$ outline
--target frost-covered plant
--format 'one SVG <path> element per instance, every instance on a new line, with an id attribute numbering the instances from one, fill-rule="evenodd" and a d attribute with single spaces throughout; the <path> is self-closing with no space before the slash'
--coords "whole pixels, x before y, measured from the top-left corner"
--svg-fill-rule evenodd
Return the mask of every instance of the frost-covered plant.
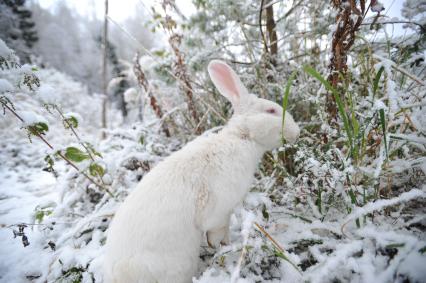
<path id="1" fill-rule="evenodd" d="M 103 234 L 117 204 L 115 199 L 120 200 L 127 195 L 128 191 L 162 156 L 171 150 L 164 146 L 151 133 L 158 130 L 152 125 L 147 128 L 137 125 L 130 129 L 110 131 L 110 137 L 101 145 L 93 146 L 96 135 L 96 120 L 91 120 L 91 129 L 80 129 L 80 124 L 84 123 L 83 117 L 90 118 L 93 106 L 99 105 L 98 101 L 88 96 L 80 85 L 67 81 L 71 79 L 50 70 L 37 70 L 29 66 L 21 66 L 17 57 L 0 41 L 3 48 L 0 58 L 2 63 L 1 78 L 1 102 L 6 115 L 1 122 L 10 135 L 19 135 L 20 131 L 14 131 L 14 123 L 18 124 L 20 118 L 24 121 L 23 126 L 32 137 L 33 147 L 48 148 L 44 160 L 46 164 L 45 171 L 54 173 L 59 186 L 58 199 L 40 202 L 34 209 L 33 222 L 2 225 L 10 228 L 26 248 L 40 254 L 41 265 L 36 267 L 30 262 L 26 269 L 27 278 L 53 280 L 90 279 L 94 276 L 90 265 L 104 240 Z M 83 256 L 77 261 L 69 256 L 71 246 L 82 251 L 82 255 L 91 249 L 93 256 Z M 63 113 L 61 105 L 68 104 L 70 98 L 79 111 L 86 106 L 81 115 L 74 112 Z M 34 79 L 37 83 L 31 84 L 32 89 L 23 83 L 25 75 Z M 29 151 L 25 148 L 16 158 L 26 160 L 25 152 Z M 67 167 L 61 162 L 57 162 L 58 158 L 65 160 L 71 167 Z M 44 159 L 41 155 L 33 154 L 32 158 Z M 175 142 L 171 142 L 168 146 L 172 147 L 180 146 Z M 106 187 L 115 198 L 102 189 Z M 43 140 L 40 145 L 37 140 Z"/>

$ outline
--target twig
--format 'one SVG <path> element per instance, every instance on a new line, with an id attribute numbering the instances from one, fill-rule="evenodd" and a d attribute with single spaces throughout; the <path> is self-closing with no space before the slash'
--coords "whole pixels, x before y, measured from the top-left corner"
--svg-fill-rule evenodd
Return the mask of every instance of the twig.
<path id="1" fill-rule="evenodd" d="M 102 42 L 102 50 L 103 54 L 102 59 L 102 87 L 103 92 L 102 107 L 102 119 L 101 119 L 103 131 L 102 132 L 102 139 L 105 139 L 106 135 L 105 131 L 107 127 L 107 106 L 108 102 L 107 85 L 107 72 L 108 40 L 107 38 L 108 34 L 108 0 L 105 0 L 104 7 L 104 22 Z"/>
<path id="2" fill-rule="evenodd" d="M 278 23 L 282 20 L 287 18 L 295 9 L 296 8 L 301 4 L 303 4 L 301 3 L 305 0 L 300 0 L 298 3 L 294 4 L 284 16 L 278 19 L 277 19 L 276 23 Z"/>
<path id="3" fill-rule="evenodd" d="M 270 59 L 271 64 L 274 66 L 276 65 L 276 58 L 278 51 L 278 43 L 277 45 L 278 39 L 277 41 L 276 24 L 274 18 L 274 13 L 273 6 L 271 5 L 266 8 L 266 19 L 268 35 L 269 39 L 270 53 L 271 58 Z"/>
<path id="4" fill-rule="evenodd" d="M 266 42 L 266 38 L 263 32 L 262 25 L 262 17 L 264 2 L 264 0 L 261 0 L 261 4 L 259 12 L 259 18 L 258 22 L 262 39 L 266 54 L 267 52 L 268 54 L 268 47 Z"/>
<path id="5" fill-rule="evenodd" d="M 140 88 L 143 88 L 149 99 L 150 105 L 152 108 L 158 119 L 162 120 L 163 118 L 163 111 L 158 103 L 158 102 L 152 91 L 149 83 L 140 65 L 139 60 L 139 54 L 137 51 L 135 58 L 134 57 L 133 71 L 137 79 Z M 167 137 L 170 137 L 170 132 L 168 127 L 165 122 L 162 125 L 162 129 L 164 133 Z"/>
<path id="6" fill-rule="evenodd" d="M 256 222 L 254 222 L 255 227 L 267 237 L 284 257 L 285 251 L 281 246 L 270 234 L 266 232 L 267 231 Z M 283 258 L 291 265 L 301 274 L 300 270 L 297 267 L 297 266 L 286 257 Z"/>
<path id="7" fill-rule="evenodd" d="M 347 80 L 347 72 L 348 68 L 347 63 L 347 55 L 355 41 L 356 36 L 355 35 L 364 19 L 370 7 L 369 5 L 366 9 L 365 4 L 366 0 L 355 1 L 355 0 L 344 1 L 340 0 L 332 0 L 332 6 L 339 11 L 335 19 L 336 29 L 333 34 L 331 49 L 332 54 L 329 65 L 330 73 L 329 71 L 328 81 L 334 88 L 339 89 L 338 85 L 342 80 Z M 330 119 L 336 119 L 337 115 L 337 105 L 334 96 L 330 92 L 327 96 L 326 107 Z"/>
<path id="8" fill-rule="evenodd" d="M 426 28 L 424 26 L 417 22 L 407 21 L 403 21 L 397 20 L 399 21 L 392 21 L 378 22 L 373 23 L 375 24 L 413 24 L 419 26 L 422 31 L 422 32 L 426 32 Z M 360 25 L 369 25 L 374 24 L 372 23 L 370 23 L 366 22 L 368 23 L 363 23 Z"/>
<path id="9" fill-rule="evenodd" d="M 284 253 L 285 251 L 277 241 L 262 227 L 256 222 L 254 222 L 255 227 L 267 237 L 274 245 L 280 252 Z"/>
<path id="10" fill-rule="evenodd" d="M 168 41 L 175 55 L 176 59 L 174 66 L 174 71 L 181 85 L 185 93 L 189 112 L 195 124 L 198 124 L 200 120 L 199 114 L 197 112 L 193 96 L 193 89 L 189 77 L 186 64 L 184 58 L 184 56 L 179 47 L 181 43 L 182 35 L 177 33 L 175 29 L 176 24 L 173 20 L 167 13 L 167 6 L 176 11 L 176 7 L 172 1 L 162 0 L 162 7 L 165 14 L 164 21 L 160 21 L 163 28 L 168 31 L 169 38 Z M 196 134 L 202 134 L 202 126 L 196 128 Z"/>

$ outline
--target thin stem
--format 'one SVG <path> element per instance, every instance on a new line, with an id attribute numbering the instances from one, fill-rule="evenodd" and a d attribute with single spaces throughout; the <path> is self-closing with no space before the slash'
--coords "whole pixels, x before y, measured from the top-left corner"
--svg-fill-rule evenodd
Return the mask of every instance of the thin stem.
<path id="1" fill-rule="evenodd" d="M 258 230 L 264 234 L 274 245 L 280 252 L 284 252 L 285 251 L 277 241 L 262 227 L 256 222 L 254 222 L 254 224 Z"/>
<path id="2" fill-rule="evenodd" d="M 65 117 L 60 109 L 55 105 L 54 107 L 55 109 L 59 114 L 63 120 L 67 125 L 68 127 L 72 132 L 74 134 L 80 145 L 82 145 L 85 149 L 92 161 L 95 161 L 93 156 L 92 156 L 91 152 L 87 147 L 82 141 L 78 134 L 77 133 L 72 125 Z"/>
<path id="3" fill-rule="evenodd" d="M 91 151 L 84 143 L 81 139 L 72 125 L 65 117 L 60 109 L 55 105 L 54 107 L 60 115 L 63 120 L 64 121 L 75 136 L 81 146 L 85 149 L 89 156 L 92 161 L 95 162 L 95 160 L 93 156 Z M 104 186 L 106 185 L 99 173 L 99 172 L 96 171 L 96 174 Z"/>
<path id="4" fill-rule="evenodd" d="M 426 30 L 426 28 L 424 26 L 417 22 L 409 21 L 401 21 L 399 20 L 395 21 L 391 20 L 391 21 L 380 22 L 370 23 L 363 23 L 360 25 L 364 25 L 381 24 L 413 24 L 419 26 L 422 31 L 425 32 Z"/>

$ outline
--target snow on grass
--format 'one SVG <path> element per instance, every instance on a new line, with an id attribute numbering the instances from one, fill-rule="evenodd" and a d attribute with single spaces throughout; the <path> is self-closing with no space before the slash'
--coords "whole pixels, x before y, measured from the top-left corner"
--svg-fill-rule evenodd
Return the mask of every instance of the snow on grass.
<path id="1" fill-rule="evenodd" d="M 362 207 L 357 207 L 351 214 L 346 217 L 346 222 L 347 222 L 360 217 L 366 214 L 385 208 L 385 207 L 406 202 L 407 202 L 413 199 L 426 198 L 426 186 L 424 186 L 422 190 L 417 189 L 413 189 L 408 192 L 403 193 L 399 196 L 395 198 L 386 200 L 388 199 L 378 200 L 373 203 L 369 203 Z"/>

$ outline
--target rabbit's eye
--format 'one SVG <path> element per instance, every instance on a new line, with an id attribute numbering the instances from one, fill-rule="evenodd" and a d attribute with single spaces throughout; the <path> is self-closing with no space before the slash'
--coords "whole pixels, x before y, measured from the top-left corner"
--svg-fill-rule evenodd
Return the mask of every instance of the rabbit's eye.
<path id="1" fill-rule="evenodd" d="M 270 108 L 266 110 L 267 113 L 274 114 L 276 113 L 276 110 L 274 108 Z"/>

